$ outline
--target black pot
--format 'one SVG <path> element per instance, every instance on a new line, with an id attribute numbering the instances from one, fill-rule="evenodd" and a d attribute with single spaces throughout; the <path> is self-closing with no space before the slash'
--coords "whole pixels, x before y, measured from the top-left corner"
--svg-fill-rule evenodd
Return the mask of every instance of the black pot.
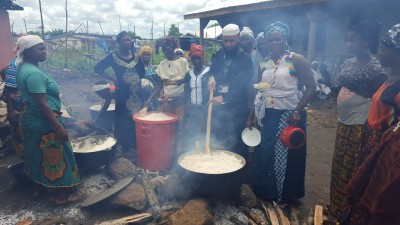
<path id="1" fill-rule="evenodd" d="M 90 113 L 92 120 L 96 120 L 97 119 L 97 122 L 96 123 L 105 129 L 110 132 L 112 132 L 115 118 L 115 104 L 110 104 L 109 108 L 104 113 L 101 117 L 97 118 L 98 117 L 101 107 L 101 105 L 94 105 L 90 107 L 89 108 Z"/>
<path id="2" fill-rule="evenodd" d="M 182 167 L 179 163 L 183 157 L 189 154 L 194 154 L 191 152 L 185 153 L 179 156 L 178 163 L 182 169 L 182 178 L 185 184 L 187 184 L 191 190 L 193 195 L 201 197 L 219 199 L 223 199 L 231 197 L 239 192 L 241 186 L 245 180 L 245 159 L 241 156 L 235 153 L 227 151 L 223 151 L 229 154 L 233 154 L 241 159 L 243 163 L 243 167 L 238 170 L 229 173 L 217 174 L 210 174 L 200 173 L 188 170 Z"/>
<path id="3" fill-rule="evenodd" d="M 34 186 L 34 182 L 24 173 L 24 162 L 20 162 L 12 165 L 9 165 L 7 169 L 8 171 L 13 177 L 18 185 L 22 187 L 32 187 Z"/>
<path id="4" fill-rule="evenodd" d="M 116 140 L 112 137 L 105 135 L 92 135 L 94 136 L 90 136 L 79 138 L 78 138 L 72 141 L 73 144 L 78 143 L 85 140 L 89 138 L 103 139 L 108 138 L 112 138 L 114 142 L 113 146 L 108 148 L 102 149 L 97 151 L 83 152 L 78 152 L 77 149 L 74 149 L 74 153 L 77 164 L 80 171 L 94 171 L 100 167 L 104 166 L 110 162 L 114 159 L 116 150 L 115 146 Z"/>

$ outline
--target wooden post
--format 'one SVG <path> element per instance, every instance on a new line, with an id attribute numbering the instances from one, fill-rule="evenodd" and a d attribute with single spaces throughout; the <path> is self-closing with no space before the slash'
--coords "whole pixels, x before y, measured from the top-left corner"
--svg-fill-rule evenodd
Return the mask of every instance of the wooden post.
<path id="1" fill-rule="evenodd" d="M 206 27 L 209 21 L 209 19 L 205 19 L 201 18 L 200 21 L 200 45 L 203 45 L 204 40 L 203 36 L 204 38 L 204 30 Z"/>
<path id="2" fill-rule="evenodd" d="M 101 29 L 103 36 L 104 34 L 104 33 L 103 29 L 99 20 L 98 21 L 99 25 Z"/>
<path id="3" fill-rule="evenodd" d="M 42 38 L 44 38 L 44 29 L 43 18 L 42 13 L 41 0 L 39 0 L 39 5 L 41 20 L 41 26 Z"/>
<path id="4" fill-rule="evenodd" d="M 314 8 L 311 9 L 311 10 L 307 12 L 307 16 L 310 22 L 309 29 L 308 42 L 307 59 L 310 63 L 313 60 L 315 53 L 316 36 L 317 32 L 317 27 L 318 23 L 317 21 L 321 19 L 320 17 L 321 13 L 318 9 Z"/>
<path id="5" fill-rule="evenodd" d="M 120 18 L 120 15 L 118 14 L 119 21 L 120 31 L 121 33 L 122 30 Z"/>
<path id="6" fill-rule="evenodd" d="M 28 33 L 26 25 L 26 22 L 24 18 L 23 19 L 24 23 L 26 32 L 27 35 Z"/>
<path id="7" fill-rule="evenodd" d="M 68 64 L 68 55 L 67 57 L 68 51 L 68 47 L 67 43 L 68 37 L 68 11 L 67 7 L 68 5 L 67 1 L 69 0 L 66 0 L 65 3 L 66 19 L 66 23 L 65 40 L 65 61 L 64 68 L 67 68 Z"/>

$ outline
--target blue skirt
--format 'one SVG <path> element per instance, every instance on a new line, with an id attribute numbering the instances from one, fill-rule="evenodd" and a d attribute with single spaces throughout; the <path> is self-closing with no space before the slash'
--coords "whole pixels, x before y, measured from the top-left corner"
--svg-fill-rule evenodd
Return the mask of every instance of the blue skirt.
<path id="1" fill-rule="evenodd" d="M 266 200 L 293 200 L 301 198 L 305 195 L 304 181 L 305 177 L 306 155 L 306 143 L 300 149 L 289 149 L 280 142 L 280 135 L 283 129 L 288 126 L 286 121 L 293 111 L 287 110 L 266 109 L 265 116 L 262 120 L 263 125 L 260 130 L 262 136 L 260 145 L 255 148 L 251 162 L 252 186 L 254 191 L 259 198 Z M 306 113 L 304 110 L 301 114 L 301 122 L 297 125 L 306 132 Z"/>

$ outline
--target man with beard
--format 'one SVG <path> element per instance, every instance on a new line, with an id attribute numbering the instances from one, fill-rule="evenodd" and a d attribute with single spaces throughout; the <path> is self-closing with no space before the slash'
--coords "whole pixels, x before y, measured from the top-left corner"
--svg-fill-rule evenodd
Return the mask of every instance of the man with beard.
<path id="1" fill-rule="evenodd" d="M 211 76 L 208 85 L 210 90 L 216 90 L 212 100 L 215 107 L 213 108 L 212 131 L 212 136 L 215 140 L 213 149 L 220 148 L 233 151 L 245 157 L 248 149 L 241 140 L 241 134 L 246 125 L 247 117 L 249 113 L 249 99 L 248 95 L 253 72 L 253 68 L 252 61 L 249 55 L 244 52 L 239 46 L 239 34 L 240 30 L 238 26 L 234 24 L 228 24 L 223 28 L 222 33 L 223 47 L 212 57 L 210 71 Z"/>

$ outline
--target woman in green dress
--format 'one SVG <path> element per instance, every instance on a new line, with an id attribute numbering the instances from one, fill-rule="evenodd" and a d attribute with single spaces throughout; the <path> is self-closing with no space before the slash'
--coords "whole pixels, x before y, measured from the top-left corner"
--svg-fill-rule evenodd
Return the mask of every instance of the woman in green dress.
<path id="1" fill-rule="evenodd" d="M 72 195 L 70 192 L 79 184 L 80 180 L 78 169 L 71 145 L 68 139 L 68 134 L 64 126 L 60 111 L 61 109 L 60 91 L 58 86 L 54 79 L 38 67 L 38 63 L 46 60 L 46 48 L 44 42 L 39 36 L 33 35 L 28 35 L 18 39 L 17 45 L 19 46 L 16 60 L 18 65 L 17 78 L 17 83 L 23 98 L 27 106 L 21 117 L 20 124 L 23 135 L 24 145 L 24 149 L 26 156 L 24 169 L 29 178 L 39 186 L 44 187 L 52 191 L 55 203 L 61 204 L 76 200 L 77 195 Z"/>

